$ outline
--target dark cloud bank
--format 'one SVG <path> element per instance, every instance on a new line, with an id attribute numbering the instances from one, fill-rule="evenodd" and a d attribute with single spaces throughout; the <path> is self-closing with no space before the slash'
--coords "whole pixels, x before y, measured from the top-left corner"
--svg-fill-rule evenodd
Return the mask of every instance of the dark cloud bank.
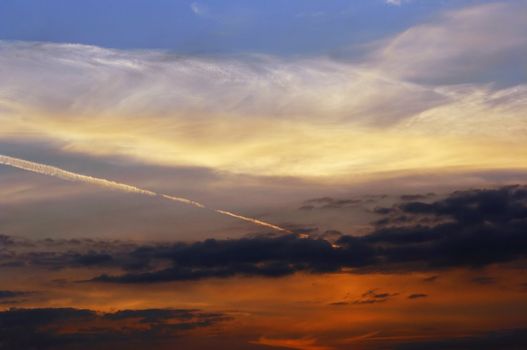
<path id="1" fill-rule="evenodd" d="M 177 309 L 160 309 L 126 310 L 109 313 L 101 313 L 86 309 L 62 308 L 41 308 L 39 309 L 11 309 L 0 313 L 0 349 L 12 350 L 17 349 L 55 349 L 59 348 L 78 349 L 115 349 L 115 347 L 125 349 L 147 348 L 181 336 L 184 332 L 200 328 L 209 327 L 229 319 L 226 315 L 219 313 L 208 313 L 197 310 Z"/>
<path id="2" fill-rule="evenodd" d="M 194 337 L 188 337 L 191 331 L 213 327 L 231 319 L 226 314 L 205 312 L 188 309 L 158 309 L 126 310 L 104 313 L 86 309 L 64 308 L 40 308 L 36 309 L 12 309 L 0 312 L 0 349 L 10 350 L 65 349 L 72 350 L 103 349 L 114 350 L 196 348 L 209 350 L 221 348 L 262 350 L 268 348 L 250 344 L 242 339 L 238 341 L 238 347 L 221 337 L 221 333 L 207 338 L 206 344 L 202 344 Z M 457 337 L 447 337 L 442 339 L 391 343 L 378 343 L 379 349 L 408 350 L 428 349 L 433 350 L 493 350 L 497 349 L 520 350 L 527 348 L 527 328 L 518 328 L 483 332 Z M 363 295 L 364 300 L 386 299 L 392 296 L 369 291 Z"/>
<path id="3" fill-rule="evenodd" d="M 412 271 L 424 269 L 432 270 L 453 267 L 477 267 L 524 258 L 527 254 L 527 187 L 514 186 L 496 189 L 455 192 L 445 198 L 429 203 L 418 201 L 407 201 L 389 208 L 378 208 L 384 215 L 384 222 L 379 224 L 371 234 L 360 237 L 342 235 L 333 242 L 316 237 L 305 238 L 295 235 L 257 237 L 230 240 L 209 240 L 186 244 L 180 243 L 168 246 L 140 247 L 129 255 L 137 262 L 142 261 L 142 266 L 153 266 L 152 260 L 168 260 L 173 264 L 169 269 L 141 272 L 131 272 L 116 276 L 104 275 L 97 277 L 96 281 L 124 283 L 143 283 L 182 280 L 192 280 L 210 277 L 229 277 L 235 275 L 244 275 L 278 277 L 301 271 L 313 273 L 336 272 L 348 269 L 356 271 Z"/>
<path id="4" fill-rule="evenodd" d="M 510 329 L 498 330 L 490 332 L 483 332 L 461 337 L 453 337 L 439 340 L 425 341 L 417 341 L 390 346 L 389 349 L 398 350 L 420 350 L 424 349 L 431 350 L 493 350 L 501 349 L 508 350 L 522 350 L 527 349 L 527 328 L 518 328 L 516 329 Z"/>
<path id="5" fill-rule="evenodd" d="M 350 270 L 357 273 L 377 271 L 388 272 L 400 272 L 443 269 L 453 267 L 479 267 L 495 263 L 509 262 L 527 257 L 527 186 L 509 186 L 497 189 L 474 190 L 454 192 L 445 198 L 430 202 L 406 200 L 389 208 L 379 208 L 375 211 L 384 217 L 377 222 L 374 230 L 366 236 L 332 235 L 332 241 L 319 237 L 295 234 L 256 236 L 237 239 L 221 240 L 210 239 L 191 243 L 140 245 L 125 244 L 121 242 L 93 242 L 49 241 L 39 243 L 57 246 L 86 245 L 90 248 L 81 252 L 35 251 L 20 253 L 13 252 L 17 243 L 8 237 L 2 237 L 0 241 L 0 257 L 3 266 L 35 265 L 54 268 L 73 267 L 121 268 L 124 272 L 120 274 L 101 274 L 92 281 L 120 283 L 148 283 L 193 280 L 216 277 L 225 278 L 238 275 L 276 277 L 289 275 L 296 272 L 323 273 L 346 271 Z M 166 268 L 159 268 L 161 262 Z"/>

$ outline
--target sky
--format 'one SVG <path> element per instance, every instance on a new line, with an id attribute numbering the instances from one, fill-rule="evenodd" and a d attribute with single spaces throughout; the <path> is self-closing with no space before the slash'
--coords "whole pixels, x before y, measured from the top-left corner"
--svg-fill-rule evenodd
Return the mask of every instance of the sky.
<path id="1" fill-rule="evenodd" d="M 295 349 L 299 350 L 384 349 L 521 349 L 527 347 L 527 33 L 527 1 L 425 0 L 268 0 L 264 1 L 102 0 L 0 0 L 0 349 L 96 349 Z"/>

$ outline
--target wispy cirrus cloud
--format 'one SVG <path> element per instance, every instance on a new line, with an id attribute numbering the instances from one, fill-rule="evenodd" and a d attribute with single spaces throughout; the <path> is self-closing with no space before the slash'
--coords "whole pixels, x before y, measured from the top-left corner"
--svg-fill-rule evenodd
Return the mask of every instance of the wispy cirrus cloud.
<path id="1" fill-rule="evenodd" d="M 502 84 L 518 84 L 525 81 L 522 59 L 527 51 L 527 29 L 523 14 L 527 8 L 527 4 L 524 0 L 515 2 L 493 2 L 445 12 L 431 21 L 415 25 L 387 40 L 380 46 L 373 57 L 375 66 L 381 66 L 382 70 L 411 81 L 418 81 L 435 85 L 440 84 L 479 83 L 497 81 Z M 400 5 L 400 0 L 392 3 Z M 496 26 L 496 22 L 503 25 Z"/>
<path id="2" fill-rule="evenodd" d="M 207 6 L 198 2 L 193 2 L 190 4 L 190 8 L 192 12 L 196 15 L 201 17 L 205 17 L 209 15 L 209 10 Z"/>
<path id="3" fill-rule="evenodd" d="M 81 45 L 8 42 L 0 43 L 0 119 L 3 125 L 1 139 L 37 139 L 52 143 L 64 151 L 94 155 L 123 156 L 151 164 L 207 167 L 218 171 L 253 175 L 339 178 L 352 172 L 357 179 L 376 174 L 437 169 L 471 169 L 508 168 L 521 166 L 526 156 L 521 143 L 525 122 L 527 87 L 516 79 L 525 46 L 525 26 L 520 16 L 523 3 L 502 3 L 476 6 L 449 12 L 430 21 L 413 27 L 382 42 L 363 61 L 343 62 L 324 57 L 283 58 L 258 55 L 213 58 L 176 55 L 160 51 L 121 51 Z M 504 24 L 494 31 L 495 16 Z"/>
<path id="4" fill-rule="evenodd" d="M 389 5 L 396 6 L 400 6 L 406 3 L 408 3 L 412 0 L 385 0 L 385 3 Z"/>

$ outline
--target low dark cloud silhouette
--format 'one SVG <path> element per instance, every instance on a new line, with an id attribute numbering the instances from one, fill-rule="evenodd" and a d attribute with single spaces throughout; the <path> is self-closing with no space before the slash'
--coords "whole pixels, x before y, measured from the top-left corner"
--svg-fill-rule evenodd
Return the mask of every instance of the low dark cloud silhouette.
<path id="1" fill-rule="evenodd" d="M 408 295 L 408 299 L 416 299 L 427 298 L 428 296 L 427 294 L 421 293 L 415 293 Z"/>
<path id="2" fill-rule="evenodd" d="M 436 194 L 431 192 L 424 194 L 409 194 L 401 195 L 400 198 L 401 200 L 406 201 L 412 201 L 429 199 L 435 196 L 436 196 Z"/>
<path id="3" fill-rule="evenodd" d="M 320 209 L 337 209 L 351 207 L 355 207 L 360 206 L 365 201 L 361 199 L 337 199 L 330 197 L 322 197 L 320 198 L 316 198 L 305 201 L 303 205 L 299 209 L 303 210 Z"/>
<path id="4" fill-rule="evenodd" d="M 82 348 L 95 348 L 99 343 L 128 345 L 143 342 L 147 345 L 179 336 L 183 332 L 194 329 L 212 326 L 230 318 L 224 314 L 202 312 L 198 310 L 171 309 L 124 310 L 111 313 L 102 313 L 85 309 L 63 308 L 42 308 L 38 309 L 12 309 L 0 312 L 0 349 L 55 349 L 73 345 L 75 349 Z"/>
<path id="5" fill-rule="evenodd" d="M 355 299 L 350 301 L 345 300 L 334 302 L 329 304 L 332 306 L 338 306 L 359 305 L 364 305 L 381 303 L 386 302 L 399 295 L 399 293 L 380 292 L 375 289 L 372 289 L 365 292 Z"/>
<path id="6" fill-rule="evenodd" d="M 355 198 L 343 198 L 323 197 L 315 198 L 304 201 L 303 205 L 298 209 L 302 210 L 325 209 L 333 209 L 352 208 L 370 204 L 375 203 L 388 197 L 388 195 L 382 194 L 380 195 L 367 195 Z"/>
<path id="7" fill-rule="evenodd" d="M 423 341 L 415 341 L 407 343 L 400 343 L 390 348 L 397 350 L 419 350 L 423 349 L 432 350 L 494 350 L 498 349 L 509 350 L 520 350 L 527 349 L 527 328 L 513 329 L 499 330 L 488 332 L 484 332 L 468 336 L 456 337 L 437 340 Z"/>
<path id="8" fill-rule="evenodd" d="M 474 283 L 482 285 L 489 285 L 496 284 L 497 282 L 496 278 L 487 276 L 478 276 L 473 278 L 470 280 Z"/>
<path id="9" fill-rule="evenodd" d="M 461 191 L 455 192 L 446 198 L 431 203 L 417 202 L 402 203 L 386 210 L 391 214 L 395 213 L 410 216 L 413 223 L 400 226 L 396 225 L 380 228 L 365 238 L 366 241 L 387 245 L 383 254 L 392 263 L 420 262 L 432 267 L 469 266 L 477 267 L 493 263 L 509 261 L 526 256 L 527 250 L 527 188 L 523 186 L 509 186 L 497 189 Z M 434 220 L 427 225 L 419 223 L 423 216 L 431 216 Z"/>
<path id="10" fill-rule="evenodd" d="M 0 305 L 14 305 L 19 304 L 27 300 L 27 298 L 36 293 L 31 291 L 7 290 L 0 290 Z"/>
<path id="11" fill-rule="evenodd" d="M 349 271 L 358 273 L 376 271 L 385 272 L 434 271 L 455 267 L 480 267 L 496 263 L 508 262 L 527 257 L 527 188 L 523 186 L 510 186 L 496 189 L 471 190 L 455 192 L 445 198 L 428 203 L 419 201 L 406 201 L 387 208 L 378 208 L 377 212 L 387 218 L 387 225 L 378 226 L 369 234 L 360 237 L 341 234 L 332 234 L 330 239 L 324 235 L 295 234 L 281 235 L 273 234 L 221 240 L 211 239 L 188 243 L 137 245 L 121 242 L 45 242 L 41 241 L 30 251 L 16 252 L 17 243 L 8 237 L 2 238 L 9 245 L 0 256 L 0 265 L 5 266 L 33 265 L 54 268 L 66 267 L 123 270 L 121 274 L 102 273 L 92 280 L 102 282 L 129 283 L 147 283 L 192 280 L 217 277 L 225 278 L 237 275 L 275 277 L 286 276 L 297 272 L 326 273 Z M 37 247 L 44 244 L 48 249 L 40 252 Z M 405 220 L 393 220 L 402 216 Z M 429 282 L 435 280 L 432 275 Z"/>
<path id="12" fill-rule="evenodd" d="M 432 283 L 437 281 L 439 277 L 438 275 L 434 275 L 429 277 L 423 278 L 423 280 L 421 281 L 428 283 Z"/>
<path id="13" fill-rule="evenodd" d="M 4 290 L 0 290 L 0 299 L 6 299 L 15 298 L 28 295 L 33 294 L 33 292 L 21 291 Z"/>
<path id="14" fill-rule="evenodd" d="M 298 271 L 303 271 L 315 273 L 334 272 L 340 271 L 343 266 L 356 267 L 365 266 L 373 262 L 375 251 L 358 240 L 351 245 L 343 243 L 347 248 L 336 248 L 327 240 L 319 238 L 304 238 L 293 234 L 291 235 L 254 237 L 231 240 L 217 240 L 211 239 L 200 242 L 190 243 L 180 243 L 165 247 L 143 247 L 132 253 L 130 257 L 143 258 L 147 265 L 153 260 L 168 260 L 172 262 L 173 267 L 159 271 L 140 273 L 134 273 L 117 276 L 100 275 L 96 281 L 129 283 L 173 281 L 180 280 L 193 280 L 211 277 L 228 277 L 239 275 L 278 277 L 292 274 Z"/>
<path id="15" fill-rule="evenodd" d="M 368 290 L 368 291 L 362 294 L 360 298 L 353 301 L 352 304 L 359 305 L 380 303 L 388 301 L 392 298 L 398 295 L 398 293 L 379 292 L 376 290 Z"/>
<path id="16" fill-rule="evenodd" d="M 12 238 L 6 235 L 0 234 L 0 247 L 4 247 L 9 246 L 14 244 L 14 242 Z"/>

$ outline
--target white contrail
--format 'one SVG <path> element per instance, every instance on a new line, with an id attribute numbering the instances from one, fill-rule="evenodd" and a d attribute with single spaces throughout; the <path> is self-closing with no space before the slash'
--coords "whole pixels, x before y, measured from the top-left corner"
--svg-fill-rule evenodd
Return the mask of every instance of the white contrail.
<path id="1" fill-rule="evenodd" d="M 190 200 L 185 198 L 172 196 L 163 194 L 161 194 L 161 197 L 174 201 L 176 201 L 191 205 L 201 208 L 206 208 L 205 205 L 202 204 L 198 202 Z"/>
<path id="2" fill-rule="evenodd" d="M 67 171 L 56 167 L 24 160 L 3 155 L 0 155 L 0 164 L 2 164 L 28 171 L 42 174 L 59 178 L 70 181 L 87 183 L 99 186 L 127 192 L 137 193 L 152 196 L 156 196 L 157 194 L 151 191 L 142 189 L 132 186 L 108 180 L 79 174 Z"/>
<path id="3" fill-rule="evenodd" d="M 231 212 L 218 209 L 214 209 L 214 211 L 218 213 L 236 218 L 253 223 L 257 225 L 263 226 L 275 229 L 276 230 L 285 232 L 292 233 L 291 231 L 275 225 L 259 220 L 252 218 L 247 217 L 233 213 Z"/>
<path id="4" fill-rule="evenodd" d="M 0 164 L 2 164 L 20 169 L 63 179 L 68 181 L 81 182 L 95 185 L 121 191 L 132 193 L 136 193 L 151 196 L 157 196 L 169 200 L 183 203 L 205 209 L 209 209 L 204 205 L 198 202 L 189 199 L 158 193 L 133 186 L 104 179 L 80 174 L 64 170 L 60 168 L 52 166 L 3 155 L 0 155 Z M 292 233 L 289 230 L 263 221 L 218 209 L 210 209 L 215 212 L 249 222 L 258 225 L 271 228 L 283 232 Z"/>

